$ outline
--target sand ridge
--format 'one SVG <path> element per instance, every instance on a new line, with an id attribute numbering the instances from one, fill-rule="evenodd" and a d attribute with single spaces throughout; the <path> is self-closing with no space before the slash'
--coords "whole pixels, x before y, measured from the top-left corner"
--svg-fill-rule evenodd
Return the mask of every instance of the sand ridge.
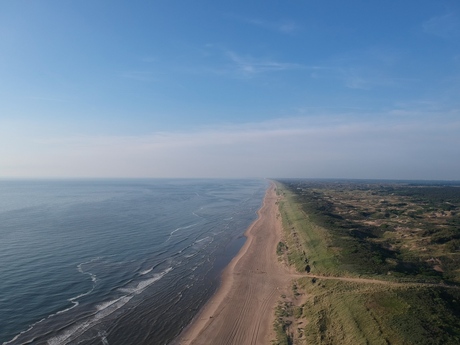
<path id="1" fill-rule="evenodd" d="M 180 345 L 237 344 L 269 344 L 273 336 L 274 308 L 281 294 L 285 293 L 290 286 L 291 276 L 287 267 L 277 259 L 276 247 L 282 236 L 282 226 L 277 204 L 276 185 L 272 183 L 266 193 L 262 206 L 258 212 L 258 218 L 248 229 L 245 234 L 247 239 L 242 249 L 226 268 L 223 273 L 221 286 L 216 293 L 205 306 L 192 323 L 178 338 Z"/>

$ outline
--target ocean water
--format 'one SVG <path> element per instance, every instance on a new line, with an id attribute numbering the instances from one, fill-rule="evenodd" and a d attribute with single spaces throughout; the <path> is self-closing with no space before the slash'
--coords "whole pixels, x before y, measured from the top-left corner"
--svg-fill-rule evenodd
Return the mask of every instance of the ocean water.
<path id="1" fill-rule="evenodd" d="M 218 287 L 221 271 L 244 244 L 244 232 L 255 219 L 267 186 L 266 180 L 117 180 L 67 181 L 0 181 L 0 344 L 168 344 L 187 325 Z"/>

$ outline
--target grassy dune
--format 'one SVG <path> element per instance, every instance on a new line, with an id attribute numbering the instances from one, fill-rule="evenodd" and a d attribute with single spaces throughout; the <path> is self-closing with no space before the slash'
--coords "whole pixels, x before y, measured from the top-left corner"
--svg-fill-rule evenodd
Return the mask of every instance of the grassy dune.
<path id="1" fill-rule="evenodd" d="M 295 195 L 284 189 L 278 185 L 278 188 L 284 197 L 279 201 L 279 208 L 285 233 L 286 249 L 286 255 L 289 265 L 293 265 L 299 272 L 304 271 L 308 265 L 312 271 L 326 275 L 340 274 L 339 263 L 337 256 L 338 248 L 334 248 L 329 234 L 324 228 L 315 224 L 295 200 Z"/>
<path id="2" fill-rule="evenodd" d="M 413 235 L 402 236 L 388 231 L 387 227 L 372 223 L 370 227 L 365 227 L 357 221 L 353 222 L 352 211 L 348 220 L 334 205 L 343 200 L 349 200 L 352 192 L 343 199 L 335 198 L 329 209 L 323 208 L 321 212 L 316 212 L 311 207 L 325 201 L 324 194 L 318 195 L 318 199 L 310 200 L 311 204 L 305 205 L 305 196 L 299 197 L 301 189 L 289 189 L 279 182 L 277 186 L 280 197 L 279 208 L 284 228 L 284 237 L 277 251 L 280 259 L 285 261 L 299 272 L 293 280 L 291 293 L 281 296 L 276 315 L 275 329 L 277 337 L 273 344 L 460 344 L 460 290 L 456 283 L 458 266 L 455 260 L 457 254 L 455 250 L 449 252 L 436 241 L 429 242 L 425 236 L 421 239 L 425 249 L 407 244 L 420 240 Z M 403 217 L 385 217 L 385 224 L 397 224 Z M 450 266 L 444 265 L 440 271 L 438 265 L 444 263 L 446 257 L 451 257 Z M 444 233 L 456 232 L 442 225 L 440 230 Z M 391 236 L 401 236 L 397 241 L 391 240 Z M 395 246 L 387 246 L 388 237 Z"/>

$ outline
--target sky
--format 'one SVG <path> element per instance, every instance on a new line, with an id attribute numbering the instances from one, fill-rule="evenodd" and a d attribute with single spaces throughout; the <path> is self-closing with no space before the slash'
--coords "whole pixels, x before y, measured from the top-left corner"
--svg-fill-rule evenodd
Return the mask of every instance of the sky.
<path id="1" fill-rule="evenodd" d="M 269 177 L 414 179 L 460 180 L 460 2 L 456 0 L 310 0 L 258 1 L 158 0 L 154 1 L 86 0 L 1 0 L 0 5 L 0 178 L 230 178 Z"/>

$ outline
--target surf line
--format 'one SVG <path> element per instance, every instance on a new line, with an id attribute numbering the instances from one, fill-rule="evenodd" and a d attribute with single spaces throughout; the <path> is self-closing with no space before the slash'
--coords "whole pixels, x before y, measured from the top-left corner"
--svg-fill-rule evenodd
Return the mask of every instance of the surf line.
<path id="1" fill-rule="evenodd" d="M 77 271 L 85 275 L 89 275 L 91 278 L 93 284 L 90 290 L 86 292 L 73 297 L 66 300 L 72 304 L 72 306 L 58 311 L 55 313 L 51 314 L 44 318 L 30 325 L 28 329 L 22 331 L 18 334 L 12 339 L 3 343 L 3 345 L 7 345 L 12 343 L 19 339 L 20 337 L 25 335 L 34 329 L 38 325 L 47 320 L 53 317 L 67 312 L 73 309 L 79 305 L 78 299 L 87 295 L 93 292 L 96 286 L 97 281 L 97 277 L 95 274 L 83 270 L 82 266 L 93 262 L 97 260 L 101 259 L 101 257 L 97 257 L 88 261 L 81 263 L 77 265 Z"/>
<path id="2" fill-rule="evenodd" d="M 62 345 L 74 340 L 78 337 L 110 315 L 127 304 L 134 296 L 140 294 L 148 287 L 165 276 L 168 273 L 173 270 L 173 267 L 169 267 L 161 272 L 154 275 L 153 277 L 138 283 L 136 287 L 132 288 L 122 288 L 117 290 L 126 294 L 111 301 L 103 302 L 96 306 L 96 312 L 89 318 L 82 322 L 73 325 L 68 329 L 64 330 L 58 335 L 52 338 L 47 341 L 48 345 Z"/>

